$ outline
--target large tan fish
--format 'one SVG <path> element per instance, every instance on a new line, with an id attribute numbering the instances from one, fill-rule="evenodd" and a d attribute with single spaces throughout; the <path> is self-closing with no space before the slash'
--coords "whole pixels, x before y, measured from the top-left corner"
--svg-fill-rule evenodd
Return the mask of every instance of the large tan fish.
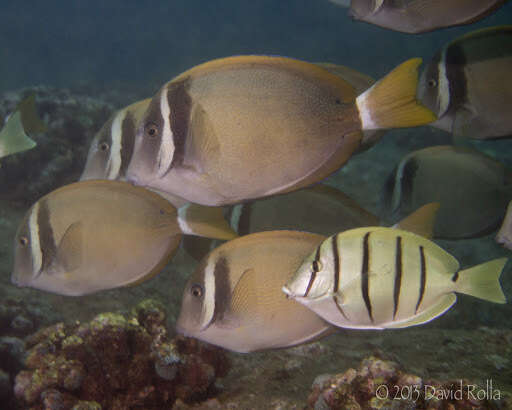
<path id="1" fill-rule="evenodd" d="M 125 182 L 100 180 L 93 180 L 71 184 L 60 188 L 43 197 L 32 206 L 25 216 L 16 233 L 14 248 L 15 257 L 12 278 L 13 283 L 65 295 L 81 295 L 140 282 L 158 273 L 173 255 L 179 244 L 182 233 L 200 234 L 228 240 L 236 236 L 221 218 L 215 226 L 210 217 L 206 218 L 211 224 L 194 215 L 194 210 L 189 207 L 178 210 L 163 198 L 152 192 Z"/>
<path id="2" fill-rule="evenodd" d="M 176 326 L 178 332 L 238 352 L 249 352 L 266 349 L 288 347 L 313 340 L 332 330 L 331 326 L 314 313 L 288 297 L 280 290 L 283 285 L 299 267 L 305 257 L 324 240 L 324 236 L 309 233 L 293 231 L 271 231 L 248 235 L 228 242 L 217 248 L 204 259 L 189 280 L 184 291 L 181 310 Z"/>
<path id="3" fill-rule="evenodd" d="M 497 228 L 505 212 L 506 206 L 512 195 L 511 184 L 511 174 L 502 163 L 474 149 L 447 145 L 429 147 L 412 152 L 403 158 L 388 179 L 385 195 L 389 210 L 394 219 L 399 219 L 426 203 L 439 202 L 441 206 L 435 222 L 434 237 L 455 239 L 474 237 L 487 234 Z"/>
<path id="4" fill-rule="evenodd" d="M 512 135 L 512 82 L 509 77 L 512 70 L 512 25 L 486 28 L 467 34 L 453 41 L 438 51 L 431 61 L 422 72 L 418 88 L 418 98 L 438 116 L 438 120 L 431 125 L 459 136 L 479 139 L 494 138 Z"/>
<path id="5" fill-rule="evenodd" d="M 180 196 L 192 202 L 207 205 L 223 205 L 295 190 L 319 181 L 342 166 L 361 145 L 361 130 L 415 126 L 434 121 L 433 113 L 416 103 L 417 68 L 422 60 L 414 59 L 405 62 L 364 93 L 357 96 L 352 86 L 341 78 L 316 65 L 288 58 L 261 56 L 240 56 L 211 61 L 188 70 L 164 86 L 153 98 L 137 132 L 133 157 L 127 170 L 127 178 L 137 184 L 154 188 Z"/>
<path id="6" fill-rule="evenodd" d="M 446 312 L 456 301 L 456 291 L 496 303 L 505 303 L 506 299 L 499 284 L 499 277 L 508 258 L 496 259 L 461 271 L 456 259 L 434 243 L 423 237 L 403 230 L 380 227 L 365 227 L 343 232 L 330 237 L 314 250 L 283 288 L 284 292 L 295 300 L 303 304 L 329 322 L 339 327 L 365 329 L 402 328 L 426 323 Z"/>
<path id="7" fill-rule="evenodd" d="M 397 31 L 409 33 L 422 33 L 441 28 L 472 23 L 486 17 L 504 4 L 506 0 L 351 0 L 349 13 L 355 20 L 359 20 Z M 348 0 L 330 0 L 345 7 Z"/>

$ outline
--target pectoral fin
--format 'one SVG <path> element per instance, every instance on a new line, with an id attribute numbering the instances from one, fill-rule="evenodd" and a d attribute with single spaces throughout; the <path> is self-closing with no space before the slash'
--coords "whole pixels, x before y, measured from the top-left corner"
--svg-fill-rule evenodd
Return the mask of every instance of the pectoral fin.
<path id="1" fill-rule="evenodd" d="M 254 324 L 259 322 L 259 317 L 258 288 L 257 277 L 254 269 L 246 269 L 243 273 L 234 288 L 231 297 L 231 302 L 230 307 L 224 316 L 220 324 L 223 327 L 227 327 L 231 328 L 240 327 L 246 324 Z"/>
<path id="2" fill-rule="evenodd" d="M 83 252 L 82 245 L 83 241 L 82 226 L 82 222 L 76 222 L 69 226 L 61 239 L 57 249 L 56 260 L 58 265 L 60 265 L 67 273 L 74 270 L 81 266 L 83 258 Z"/>

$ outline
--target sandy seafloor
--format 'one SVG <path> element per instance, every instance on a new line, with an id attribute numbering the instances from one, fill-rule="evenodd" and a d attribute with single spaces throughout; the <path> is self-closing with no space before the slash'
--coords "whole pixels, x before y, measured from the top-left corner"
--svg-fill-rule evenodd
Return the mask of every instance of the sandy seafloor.
<path id="1" fill-rule="evenodd" d="M 250 408 L 286 408 L 301 407 L 310 391 L 313 379 L 319 374 L 342 372 L 376 351 L 400 363 L 407 371 L 421 376 L 443 379 L 463 378 L 484 384 L 491 378 L 496 388 L 512 394 L 512 349 L 510 345 L 512 326 L 512 304 L 496 305 L 460 295 L 457 304 L 442 317 L 424 326 L 400 330 L 372 331 L 344 330 L 308 347 L 249 354 L 232 354 L 233 366 L 228 376 L 222 380 L 221 398 L 226 404 L 233 400 Z M 326 61 L 350 65 L 378 77 L 406 58 L 417 56 L 428 58 L 446 41 L 470 29 L 469 27 L 447 30 L 421 36 L 409 36 L 351 22 L 345 15 L 345 10 L 319 0 L 289 2 L 289 7 L 279 6 L 274 13 L 265 10 L 272 2 L 263 2 L 244 13 L 233 3 L 225 22 L 217 9 L 212 22 L 201 14 L 200 24 L 212 24 L 209 28 L 194 25 L 193 7 L 199 7 L 199 2 L 192 2 L 190 13 L 181 17 L 191 19 L 190 29 L 197 34 L 184 36 L 191 46 L 190 54 L 184 53 L 183 46 L 171 54 L 183 52 L 183 59 L 173 62 L 167 72 L 176 73 L 194 64 L 218 56 L 246 53 L 283 54 L 315 61 Z M 12 260 L 12 241 L 17 226 L 25 210 L 18 205 L 4 201 L 0 203 L 0 298 L 20 299 L 43 310 L 46 324 L 58 321 L 88 321 L 98 312 L 128 310 L 140 300 L 150 297 L 163 301 L 168 309 L 169 325 L 171 329 L 179 312 L 182 289 L 187 277 L 194 268 L 194 261 L 181 252 L 157 277 L 141 285 L 77 298 L 54 295 L 35 290 L 17 288 L 9 283 Z M 129 55 L 136 56 L 138 50 L 150 65 L 147 77 L 139 73 L 145 66 L 139 61 L 124 75 L 116 76 L 107 69 L 104 78 L 91 67 L 89 71 L 76 61 L 76 79 L 66 70 L 52 71 L 52 61 L 42 61 L 41 70 L 30 70 L 26 65 L 37 65 L 42 52 L 22 48 L 24 39 L 10 36 L 11 25 L 3 25 L 1 44 L 10 46 L 4 54 L 3 74 L 0 91 L 14 90 L 32 84 L 46 84 L 71 88 L 89 83 L 106 87 L 112 78 L 112 87 L 122 94 L 123 88 L 140 90 L 141 96 L 149 95 L 170 76 L 163 67 L 170 64 L 158 46 L 150 42 L 136 42 Z M 427 127 L 389 131 L 378 144 L 368 151 L 353 157 L 348 164 L 330 177 L 327 182 L 339 188 L 368 210 L 378 215 L 382 214 L 381 194 L 385 179 L 402 156 L 413 150 L 431 145 L 452 143 L 450 134 Z M 481 238 L 455 241 L 436 241 L 466 267 L 501 256 L 510 256 L 510 252 L 495 244 L 494 233 Z M 505 139 L 473 143 L 479 148 L 512 167 L 512 141 Z M 512 3 L 503 10 L 471 28 L 512 22 Z M 508 262 L 501 277 L 507 299 L 512 300 L 512 263 Z M 94 60 L 95 55 L 104 60 L 109 53 L 97 51 L 88 55 L 76 55 L 75 59 Z M 159 19 L 154 28 L 162 36 L 178 35 L 170 29 L 165 33 L 165 26 Z M 71 64 L 67 59 L 65 42 L 61 64 Z M 132 40 L 119 37 L 122 50 L 130 48 L 122 42 Z M 218 33 L 208 46 L 206 38 L 214 32 Z M 153 53 L 149 54 L 142 44 L 152 44 Z M 25 20 L 31 12 L 19 10 Z M 9 5 L 10 14 L 17 12 L 14 5 Z M 332 50 L 343 50 L 344 43 L 352 53 Z M 277 21 L 282 23 L 283 31 L 279 33 Z M 269 13 L 268 26 L 265 19 L 263 12 Z M 8 39 L 14 39 L 21 45 L 17 47 Z M 187 25 L 182 23 L 179 30 L 185 30 Z M 122 56 L 119 67 L 126 64 Z M 276 38 L 282 36 L 282 47 Z M 40 71 L 49 75 L 46 80 Z M 238 30 L 242 30 L 236 41 Z"/>

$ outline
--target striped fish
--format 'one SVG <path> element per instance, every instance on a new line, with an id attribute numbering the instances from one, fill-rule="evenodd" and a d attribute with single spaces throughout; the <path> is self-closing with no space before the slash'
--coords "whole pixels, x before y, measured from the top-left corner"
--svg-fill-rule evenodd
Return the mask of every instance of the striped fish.
<path id="1" fill-rule="evenodd" d="M 456 301 L 455 292 L 467 294 L 496 303 L 505 303 L 505 298 L 498 281 L 507 258 L 496 259 L 464 270 L 459 270 L 459 264 L 456 259 L 434 243 L 423 237 L 403 230 L 381 227 L 363 227 L 339 233 L 326 239 L 304 262 L 292 278 L 283 288 L 284 292 L 309 308 L 327 321 L 339 327 L 365 329 L 400 328 L 426 323 L 447 311 Z"/>
<path id="2" fill-rule="evenodd" d="M 80 180 L 99 179 L 120 180 L 124 179 L 125 172 L 132 155 L 136 128 L 137 123 L 143 115 L 149 104 L 150 98 L 137 102 L 115 112 L 95 136 L 89 149 L 86 165 L 81 176 Z"/>
<path id="3" fill-rule="evenodd" d="M 156 275 L 174 254 L 179 244 L 182 232 L 229 240 L 236 236 L 219 213 L 217 221 L 210 214 L 203 218 L 204 207 L 198 209 L 191 205 L 178 210 L 166 200 L 151 191 L 119 181 L 95 180 L 79 182 L 64 186 L 43 197 L 29 209 L 19 227 L 15 238 L 12 282 L 19 286 L 27 286 L 59 294 L 74 296 L 87 294 L 106 289 L 135 284 Z"/>
<path id="4" fill-rule="evenodd" d="M 483 139 L 508 136 L 512 134 L 512 118 L 510 114 L 512 107 L 512 82 L 509 77 L 512 70 L 512 25 L 506 25 L 486 28 L 472 32 L 454 40 L 438 51 L 422 72 L 418 86 L 418 98 L 438 115 L 438 120 L 429 125 L 451 132 L 456 136 Z"/>
<path id="5" fill-rule="evenodd" d="M 186 71 L 162 87 L 153 98 L 137 129 L 133 156 L 126 172 L 126 178 L 138 185 L 154 188 L 180 196 L 191 202 L 211 206 L 226 205 L 297 190 L 321 180 L 344 165 L 360 146 L 363 130 L 417 126 L 435 121 L 436 116 L 416 102 L 417 69 L 422 59 L 412 59 L 402 64 L 359 96 L 350 83 L 314 64 L 289 58 L 265 56 L 238 56 L 213 60 Z"/>

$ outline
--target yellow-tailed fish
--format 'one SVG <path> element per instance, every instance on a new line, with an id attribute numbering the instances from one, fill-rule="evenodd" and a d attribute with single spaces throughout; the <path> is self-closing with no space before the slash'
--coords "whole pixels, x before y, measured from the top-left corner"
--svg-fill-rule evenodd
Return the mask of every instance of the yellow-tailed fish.
<path id="1" fill-rule="evenodd" d="M 418 88 L 418 98 L 438 116 L 438 120 L 430 125 L 450 132 L 457 136 L 481 139 L 501 137 L 512 135 L 512 82 L 509 77 L 512 70 L 512 25 L 486 28 L 467 34 L 451 42 L 440 50 L 422 72 Z"/>
<path id="2" fill-rule="evenodd" d="M 314 313 L 281 292 L 281 287 L 299 267 L 305 257 L 324 240 L 325 236 L 295 231 L 270 231 L 248 235 L 228 242 L 217 248 L 205 257 L 186 285 L 183 296 L 181 311 L 176 325 L 178 332 L 238 352 L 249 352 L 266 349 L 287 347 L 313 340 L 332 330 L 331 326 Z"/>
<path id="3" fill-rule="evenodd" d="M 313 311 L 329 322 L 339 327 L 365 329 L 401 328 L 426 323 L 446 312 L 456 301 L 456 291 L 496 303 L 506 303 L 505 297 L 499 283 L 499 277 L 507 259 L 496 259 L 461 271 L 458 263 L 454 257 L 426 238 L 403 230 L 380 227 L 365 227 L 343 232 L 330 237 L 314 250 L 283 288 L 284 293 Z"/>
<path id="4" fill-rule="evenodd" d="M 182 232 L 226 239 L 236 237 L 220 214 L 216 226 L 209 215 L 206 219 L 212 224 L 205 224 L 200 215 L 196 215 L 192 205 L 179 210 L 155 193 L 125 182 L 101 180 L 93 180 L 70 184 L 53 191 L 36 202 L 26 214 L 16 233 L 14 248 L 15 255 L 12 282 L 20 286 L 27 286 L 64 295 L 82 295 L 106 289 L 133 284 L 144 280 L 158 273 L 172 256 L 179 244 Z"/>
<path id="5" fill-rule="evenodd" d="M 447 145 L 429 147 L 412 152 L 403 158 L 390 176 L 385 188 L 385 200 L 393 219 L 399 219 L 426 203 L 439 202 L 441 206 L 435 222 L 434 237 L 454 239 L 475 237 L 487 234 L 497 228 L 504 215 L 507 204 L 512 196 L 511 187 L 511 173 L 502 163 L 474 149 Z"/>
<path id="6" fill-rule="evenodd" d="M 409 33 L 419 33 L 431 31 L 440 28 L 472 23 L 485 17 L 493 12 L 504 4 L 506 0 L 351 0 L 349 13 L 355 20 L 359 20 L 397 31 Z"/>
<path id="7" fill-rule="evenodd" d="M 361 94 L 372 86 L 376 82 L 373 78 L 358 71 L 342 65 L 327 63 L 315 63 L 330 72 L 339 76 L 352 85 L 355 90 L 357 95 Z M 380 138 L 387 132 L 384 130 L 368 130 L 363 132 L 360 148 L 354 153 L 358 153 L 367 150 L 380 140 Z"/>
<path id="8" fill-rule="evenodd" d="M 35 106 L 35 96 L 31 95 L 20 102 L 13 113 L 8 116 L 3 127 L 0 131 L 0 158 L 13 154 L 34 148 L 37 144 L 26 134 L 38 133 L 46 131 L 46 125 L 38 118 Z"/>
<path id="9" fill-rule="evenodd" d="M 314 64 L 288 58 L 263 56 L 240 56 L 215 60 L 190 69 L 162 87 L 153 98 L 137 132 L 133 156 L 127 171 L 127 178 L 135 183 L 175 194 L 192 202 L 207 205 L 224 205 L 299 189 L 322 179 L 343 165 L 361 144 L 361 130 L 415 126 L 433 121 L 436 116 L 416 102 L 417 69 L 421 59 L 412 59 L 404 63 L 358 97 L 352 86 L 341 78 Z"/>

